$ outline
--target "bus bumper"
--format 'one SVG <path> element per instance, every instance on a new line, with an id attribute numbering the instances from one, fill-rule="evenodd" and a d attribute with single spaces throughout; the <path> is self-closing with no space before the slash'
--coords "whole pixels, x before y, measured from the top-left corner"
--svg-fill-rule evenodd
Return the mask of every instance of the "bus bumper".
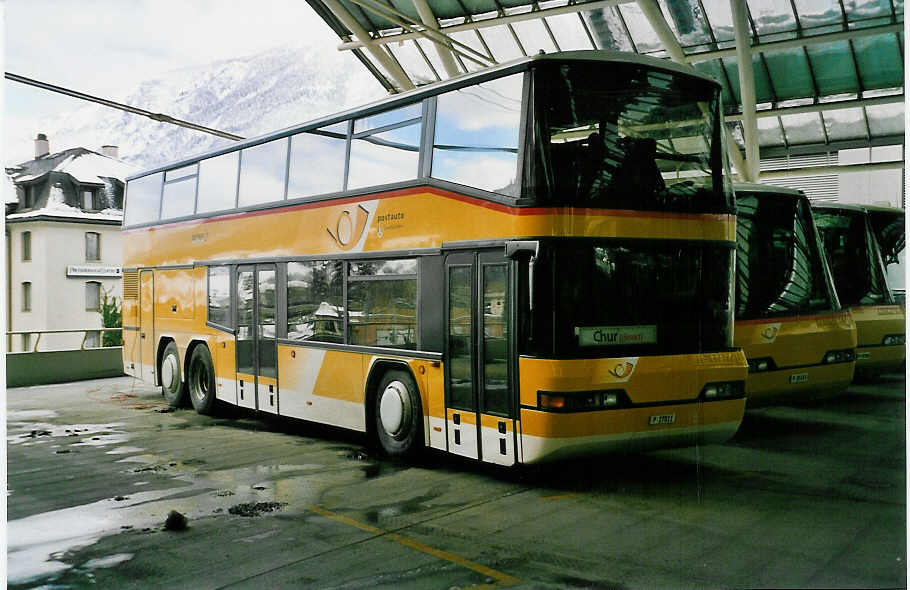
<path id="1" fill-rule="evenodd" d="M 854 376 L 854 362 L 843 362 L 826 365 L 776 370 L 749 374 L 746 381 L 747 406 L 751 408 L 783 402 L 805 400 L 837 395 L 847 389 Z"/>
<path id="2" fill-rule="evenodd" d="M 856 370 L 879 372 L 896 371 L 904 366 L 906 354 L 905 345 L 887 346 L 879 346 L 857 347 L 856 362 Z"/>
<path id="3" fill-rule="evenodd" d="M 681 447 L 725 442 L 735 434 L 741 422 L 745 407 L 745 398 L 729 400 L 675 404 L 612 410 L 566 413 L 557 413 L 521 408 L 521 462 L 528 464 L 558 460 L 570 457 L 604 453 L 644 451 L 662 448 Z M 650 425 L 654 416 L 673 416 L 673 424 Z"/>

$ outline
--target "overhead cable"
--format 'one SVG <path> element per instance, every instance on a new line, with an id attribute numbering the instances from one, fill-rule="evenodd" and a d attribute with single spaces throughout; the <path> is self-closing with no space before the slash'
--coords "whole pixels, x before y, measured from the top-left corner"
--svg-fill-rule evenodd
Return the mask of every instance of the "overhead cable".
<path id="1" fill-rule="evenodd" d="M 58 86 L 11 73 L 5 72 L 6 79 L 69 96 L 150 118 L 158 122 L 167 123 L 210 134 L 223 138 L 238 141 L 246 138 L 237 135 L 174 118 L 168 115 L 152 112 L 142 109 Z"/>

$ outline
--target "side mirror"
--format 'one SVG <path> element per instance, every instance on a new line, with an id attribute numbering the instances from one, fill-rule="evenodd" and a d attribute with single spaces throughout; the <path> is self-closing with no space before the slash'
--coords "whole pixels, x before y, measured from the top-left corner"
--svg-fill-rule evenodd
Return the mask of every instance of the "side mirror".
<path id="1" fill-rule="evenodd" d="M 534 269 L 539 251 L 539 241 L 528 241 L 518 240 L 505 243 L 505 256 L 510 259 L 515 259 L 519 254 L 526 253 L 530 253 L 528 279 L 529 283 L 528 287 L 529 305 L 530 310 L 534 310 Z"/>

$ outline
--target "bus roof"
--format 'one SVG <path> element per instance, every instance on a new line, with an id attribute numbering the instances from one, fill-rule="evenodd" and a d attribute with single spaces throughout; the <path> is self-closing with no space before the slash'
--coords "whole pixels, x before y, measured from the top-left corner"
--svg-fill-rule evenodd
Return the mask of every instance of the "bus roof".
<path id="1" fill-rule="evenodd" d="M 890 206 L 876 205 L 862 205 L 863 208 L 870 212 L 887 213 L 891 213 L 896 216 L 905 214 L 905 210 L 902 208 Z"/>
<path id="2" fill-rule="evenodd" d="M 127 177 L 128 181 L 159 172 L 192 164 L 201 160 L 286 137 L 309 129 L 321 127 L 352 118 L 364 116 L 399 105 L 403 106 L 447 91 L 493 79 L 528 69 L 532 63 L 552 61 L 587 61 L 608 62 L 640 65 L 655 69 L 692 77 L 719 87 L 719 82 L 689 66 L 662 59 L 632 53 L 607 50 L 577 50 L 534 55 L 525 57 L 477 72 L 466 73 L 447 80 L 426 85 L 406 92 L 393 95 L 374 102 L 255 137 L 239 141 L 229 146 L 197 154 L 160 166 L 142 171 Z"/>
<path id="3" fill-rule="evenodd" d="M 817 209 L 828 209 L 848 211 L 865 213 L 866 209 L 862 205 L 856 204 L 851 204 L 835 202 L 812 202 L 812 208 Z"/>

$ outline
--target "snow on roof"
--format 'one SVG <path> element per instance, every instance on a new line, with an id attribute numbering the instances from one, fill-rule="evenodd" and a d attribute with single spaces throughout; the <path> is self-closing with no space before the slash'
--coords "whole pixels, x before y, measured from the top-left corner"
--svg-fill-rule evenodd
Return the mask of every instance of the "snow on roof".
<path id="1" fill-rule="evenodd" d="M 22 213 L 11 214 L 6 217 L 7 221 L 44 217 L 67 218 L 72 219 L 122 222 L 123 214 L 120 209 L 107 209 L 96 212 L 87 212 L 75 207 L 65 204 L 63 191 L 58 184 L 51 188 L 46 205 L 42 208 Z"/>
<path id="2" fill-rule="evenodd" d="M 15 184 L 8 174 L 5 174 L 2 183 L 2 193 L 4 204 L 14 204 L 18 203 Z"/>
<path id="3" fill-rule="evenodd" d="M 80 183 L 103 184 L 102 177 L 115 178 L 123 182 L 127 176 L 139 170 L 135 166 L 81 147 L 68 149 L 56 153 L 43 156 L 7 169 L 14 182 L 23 182 L 36 179 L 52 171 L 62 172 L 70 175 Z"/>

